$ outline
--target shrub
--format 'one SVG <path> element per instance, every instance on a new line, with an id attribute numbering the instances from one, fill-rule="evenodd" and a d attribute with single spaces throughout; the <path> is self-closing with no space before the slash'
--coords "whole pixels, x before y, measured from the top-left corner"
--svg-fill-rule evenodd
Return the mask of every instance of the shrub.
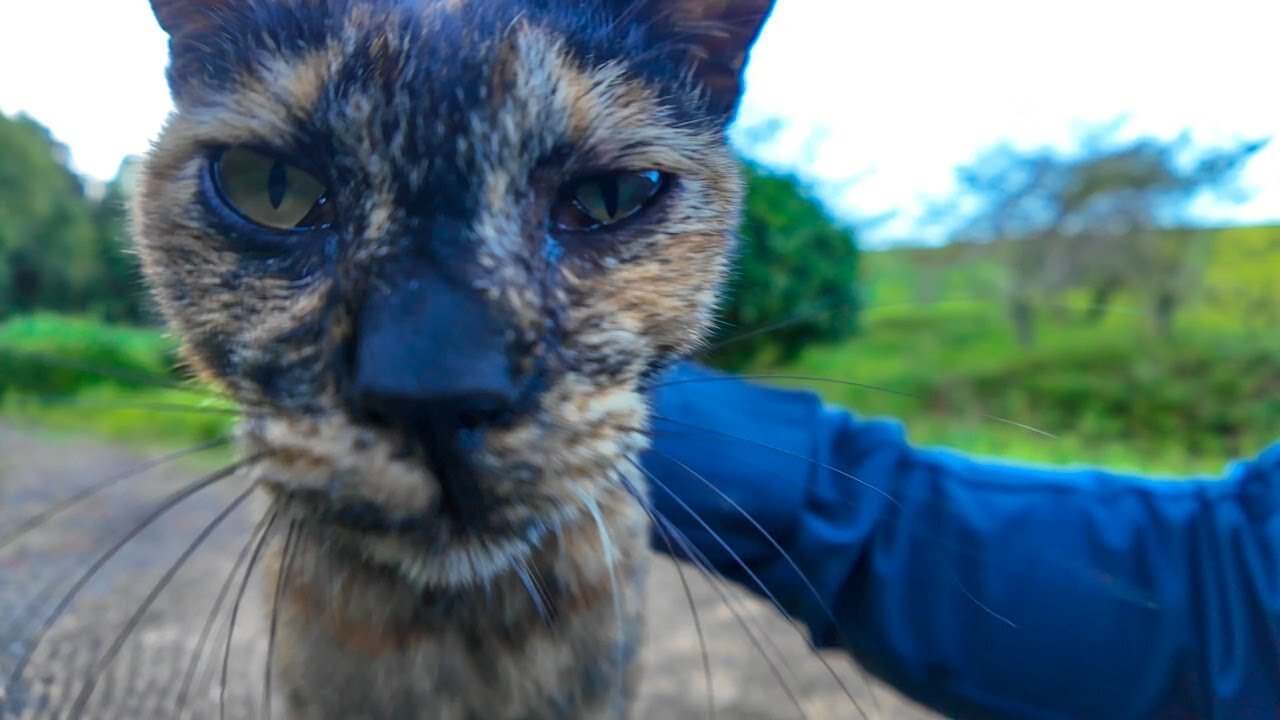
<path id="1" fill-rule="evenodd" d="M 856 332 L 859 306 L 857 287 L 858 254 L 854 232 L 832 219 L 826 209 L 795 177 L 774 173 L 750 164 L 745 166 L 748 191 L 740 257 L 728 289 L 728 302 L 722 317 L 725 324 L 712 340 L 714 364 L 737 369 L 765 355 L 776 361 L 789 360 L 810 343 L 838 341 Z M 776 326 L 771 331 L 752 334 Z"/>

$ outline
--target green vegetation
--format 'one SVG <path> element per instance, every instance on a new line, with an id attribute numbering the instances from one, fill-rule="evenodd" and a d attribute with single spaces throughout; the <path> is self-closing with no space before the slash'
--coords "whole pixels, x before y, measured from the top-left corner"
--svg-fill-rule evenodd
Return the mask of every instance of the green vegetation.
<path id="1" fill-rule="evenodd" d="M 862 315 L 863 331 L 856 339 L 810 345 L 789 360 L 761 359 L 746 372 L 828 378 L 839 382 L 772 380 L 777 384 L 812 388 L 831 401 L 867 414 L 902 418 L 913 441 L 1003 457 L 1062 464 L 1084 463 L 1151 472 L 1217 472 L 1231 459 L 1252 454 L 1280 435 L 1280 346 L 1273 334 L 1280 296 L 1268 278 L 1280 277 L 1280 228 L 1229 228 L 1216 233 L 1200 291 L 1180 314 L 1175 337 L 1163 341 L 1151 326 L 1146 309 L 1120 295 L 1103 318 L 1094 318 L 1083 293 L 1045 311 L 1039 341 L 1032 349 L 1019 344 L 1001 301 L 1000 261 L 950 247 L 863 253 L 869 307 Z M 225 434 L 232 419 L 210 411 L 164 412 L 120 407 L 159 404 L 226 407 L 189 392 L 155 388 L 138 377 L 179 382 L 173 345 L 156 331 L 102 325 L 95 320 L 41 315 L 15 318 L 0 326 L 0 395 L 7 388 L 4 413 L 61 430 L 89 429 L 124 442 L 190 442 Z M 109 378 L 81 366 L 109 371 Z"/>
<path id="2" fill-rule="evenodd" d="M 102 324 L 92 319 L 46 314 L 15 317 L 0 326 L 0 398 L 9 392 L 55 398 L 70 396 L 83 389 L 106 384 L 142 389 L 148 385 L 139 378 L 165 378 L 177 360 L 171 344 L 154 330 Z"/>
<path id="3" fill-rule="evenodd" d="M 710 343 L 724 348 L 714 355 L 717 365 L 739 369 L 768 357 L 780 362 L 793 358 L 809 343 L 841 341 L 856 333 L 859 304 L 856 284 L 858 256 L 854 233 L 831 218 L 827 209 L 793 176 L 778 174 L 750 164 L 745 167 L 748 191 L 740 254 L 728 290 L 720 331 Z M 751 334 L 763 328 L 773 328 L 768 333 Z"/>
<path id="4" fill-rule="evenodd" d="M 92 190 L 66 167 L 67 150 L 55 141 L 46 129 L 28 117 L 8 118 L 0 114 L 0 317 L 43 310 L 83 313 L 114 322 L 136 322 L 145 318 L 143 299 L 131 258 L 124 253 L 123 220 L 127 172 L 104 188 Z"/>
<path id="5" fill-rule="evenodd" d="M 1076 319 L 1046 323 L 1040 345 L 1028 352 L 1020 347 L 996 304 L 883 309 L 866 312 L 863 339 L 846 345 L 809 348 L 793 364 L 766 371 L 851 381 L 878 388 L 811 382 L 793 383 L 814 388 L 831 401 L 870 414 L 903 418 L 914 442 L 946 445 L 973 452 L 1042 462 L 1103 464 L 1137 470 L 1177 472 L 1219 470 L 1225 460 L 1254 452 L 1280 434 L 1280 346 L 1244 338 L 1240 332 L 1202 326 L 1173 342 L 1147 337 L 1132 317 L 1117 315 L 1100 327 Z M 1010 424 L 1016 423 L 1058 436 L 1053 438 Z"/>
<path id="6" fill-rule="evenodd" d="M 1113 237 L 1092 237 L 1064 275 L 1049 272 L 1061 258 L 1051 253 L 1030 265 L 1009 261 L 1023 251 L 1006 239 L 858 254 L 853 231 L 834 221 L 797 178 L 747 166 L 750 185 L 743 249 L 712 362 L 761 375 L 811 376 L 835 381 L 771 381 L 808 387 L 863 414 L 902 418 L 915 442 L 1041 462 L 1097 464 L 1150 471 L 1217 471 L 1230 458 L 1251 454 L 1280 434 L 1280 283 L 1280 227 L 1143 231 L 1141 242 L 1125 238 L 1133 262 L 1111 258 Z M 122 252 L 127 175 L 93 193 L 65 167 L 63 150 L 32 120 L 0 118 L 0 414 L 12 422 L 64 432 L 90 431 L 130 445 L 171 446 L 223 436 L 235 421 L 227 404 L 182 376 L 173 343 L 158 331 L 137 325 L 147 320 L 131 259 Z M 1087 158 L 1058 164 L 1074 176 L 1097 163 Z M 1035 293 L 1025 293 L 1028 267 L 1047 279 Z M 1151 258 L 1172 258 L 1164 285 Z M 1039 233 L 1034 241 L 1052 249 L 1063 239 Z M 1034 316 L 1035 338 L 1024 332 Z"/>
<path id="7" fill-rule="evenodd" d="M 1240 173 L 1268 141 L 1244 141 L 1220 148 L 1197 147 L 1185 133 L 1171 140 L 1153 137 L 1121 138 L 1122 121 L 1090 129 L 1077 149 L 1066 153 L 1053 148 L 1021 150 L 1002 143 L 979 154 L 975 161 L 956 170 L 959 188 L 948 210 L 953 244 L 980 247 L 985 254 L 1001 258 L 1006 268 L 1004 298 L 1021 344 L 1030 347 L 1036 343 L 1040 316 L 1047 304 L 1061 301 L 1064 296 L 1087 292 L 1097 320 L 1120 292 L 1148 310 L 1151 326 L 1164 340 L 1172 337 L 1176 317 L 1196 293 L 1214 233 L 1196 222 L 1191 208 L 1199 197 L 1238 202 L 1248 194 L 1240 184 Z"/>
<path id="8" fill-rule="evenodd" d="M 1217 324 L 1223 328 L 1254 332 L 1274 328 L 1280 319 L 1280 259 L 1280 225 L 1231 227 L 1203 232 L 1206 241 L 1170 233 L 1160 238 L 1167 243 L 1188 242 L 1204 246 L 1196 257 L 1201 275 L 1185 307 L 1190 325 Z M 861 283 L 868 307 L 880 308 L 934 305 L 960 306 L 1003 305 L 1012 287 L 1008 268 L 1001 263 L 1002 249 L 988 246 L 957 243 L 934 248 L 906 248 L 863 254 L 864 276 Z M 1094 311 L 1094 296 L 1084 287 L 1073 287 L 1039 306 L 1051 320 L 1070 315 L 1099 318 L 1119 314 L 1150 322 L 1152 312 L 1140 293 L 1121 288 L 1105 300 L 1105 314 Z"/>
<path id="9" fill-rule="evenodd" d="M 102 188 L 90 188 L 66 166 L 66 150 L 38 122 L 26 117 L 8 118 L 0 114 L 0 317 L 43 311 L 77 314 L 113 323 L 138 323 L 152 320 L 133 257 L 127 253 L 126 213 L 133 161 L 124 162 L 117 178 Z M 722 364 L 740 366 L 765 353 L 789 358 L 808 342 L 842 340 L 855 332 L 858 305 L 856 292 L 857 252 L 853 230 L 837 222 L 798 178 L 743 162 L 749 190 L 739 258 L 722 315 L 722 333 L 713 343 L 795 317 L 797 309 L 806 309 L 808 316 L 769 334 L 736 342 L 716 359 Z"/>
<path id="10" fill-rule="evenodd" d="M 199 439 L 224 432 L 228 418 L 206 412 L 164 412 L 119 408 L 123 403 L 149 407 L 191 400 L 190 393 L 154 388 L 153 381 L 174 382 L 177 359 L 171 343 L 143 324 L 151 320 L 133 257 L 126 252 L 125 210 L 131 185 L 130 161 L 124 164 L 117 179 L 97 189 L 77 177 L 66 164 L 67 152 L 42 125 L 28 117 L 0 117 L 0 324 L 0 404 L 7 415 L 53 427 L 90 429 L 117 439 Z M 749 194 L 740 259 L 723 315 L 723 339 L 792 318 L 801 307 L 811 315 L 773 332 L 730 344 L 717 361 L 741 367 L 756 356 L 791 358 L 808 342 L 848 338 L 856 327 L 856 246 L 852 230 L 837 223 L 798 179 L 745 163 Z"/>
<path id="11" fill-rule="evenodd" d="M 172 343 L 155 330 L 105 325 L 96 320 L 44 314 L 14 318 L 0 325 L 0 413 L 21 425 L 37 424 L 49 430 L 72 433 L 91 432 L 104 438 L 137 446 L 164 447 L 187 444 L 223 436 L 230 430 L 233 418 L 226 413 L 229 405 L 175 373 L 176 354 Z"/>
<path id="12" fill-rule="evenodd" d="M 1098 315 L 1084 290 L 1064 294 L 1058 303 L 1043 307 L 1038 342 L 1030 349 L 1020 344 L 1006 313 L 1004 271 L 998 258 L 971 247 L 917 248 L 863 253 L 868 308 L 863 312 L 863 333 L 853 342 L 809 347 L 793 363 L 771 366 L 761 372 L 813 376 L 878 386 L 881 390 L 818 382 L 784 383 L 812 387 L 828 399 L 866 414 L 902 417 L 914 442 L 952 446 L 971 452 L 1043 462 L 1096 464 L 1157 472 L 1218 472 L 1226 461 L 1253 453 L 1280 436 L 1280 345 L 1274 333 L 1280 298 L 1273 279 L 1280 276 L 1280 227 L 1241 227 L 1215 231 L 1200 286 L 1180 313 L 1173 337 L 1162 340 L 1144 303 L 1122 292 L 1111 299 L 1106 313 Z M 1057 436 L 1056 440 L 988 416 L 1007 419 Z"/>

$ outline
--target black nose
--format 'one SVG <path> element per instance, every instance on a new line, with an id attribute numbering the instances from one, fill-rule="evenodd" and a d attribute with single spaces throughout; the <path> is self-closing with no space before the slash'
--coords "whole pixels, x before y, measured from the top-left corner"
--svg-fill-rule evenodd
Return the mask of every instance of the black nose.
<path id="1" fill-rule="evenodd" d="M 510 358 L 508 332 L 476 290 L 430 270 L 369 297 L 358 318 L 349 395 L 355 411 L 367 419 L 422 433 L 443 433 L 479 428 L 502 421 L 519 403 L 522 391 Z"/>

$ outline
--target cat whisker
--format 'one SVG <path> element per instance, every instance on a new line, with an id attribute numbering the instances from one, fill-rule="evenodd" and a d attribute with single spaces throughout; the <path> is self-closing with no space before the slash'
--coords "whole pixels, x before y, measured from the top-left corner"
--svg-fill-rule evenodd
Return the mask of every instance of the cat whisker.
<path id="1" fill-rule="evenodd" d="M 669 496 L 702 527 L 731 558 L 780 614 L 789 617 L 784 607 L 775 594 L 728 543 L 691 507 L 667 485 L 637 462 L 632 459 L 631 464 L 645 474 L 648 479 Z M 869 720 L 868 716 L 844 681 L 803 632 L 797 632 L 808 647 L 819 659 L 828 673 L 838 684 L 864 720 Z M 792 566 L 811 589 L 812 585 L 804 574 L 793 562 Z M 819 595 L 819 602 L 826 608 Z M 816 588 L 812 591 L 817 595 Z"/>
<path id="2" fill-rule="evenodd" d="M 22 357 L 31 359 L 49 366 L 82 372 L 104 378 L 142 386 L 171 390 L 207 397 L 219 397 L 226 398 L 226 395 L 213 389 L 167 378 L 152 376 L 144 373 L 118 368 L 102 368 L 89 363 L 54 355 L 24 351 L 20 353 Z"/>
<path id="3" fill-rule="evenodd" d="M 40 512 L 0 535 L 0 551 L 26 534 L 38 528 L 57 516 L 76 505 L 101 493 L 112 487 L 137 477 L 155 468 L 228 444 L 230 438 L 222 437 L 181 450 L 166 454 L 145 462 L 121 473 L 108 478 L 80 491 Z"/>
<path id="4" fill-rule="evenodd" d="M 525 564 L 526 568 L 530 573 L 536 589 L 545 597 L 551 597 L 551 593 L 547 584 L 539 569 L 535 564 L 531 563 L 526 560 Z"/>
<path id="5" fill-rule="evenodd" d="M 31 624 L 36 617 L 47 607 L 58 592 L 69 580 L 77 574 L 77 568 L 71 567 L 64 572 L 60 572 L 37 592 L 36 596 L 18 612 L 0 635 L 0 643 L 7 644 L 13 639 L 21 638 L 23 629 Z M 5 696 L 0 691 L 0 700 Z"/>
<path id="6" fill-rule="evenodd" d="M 279 516 L 278 504 L 274 500 L 267 512 L 250 533 L 250 538 L 241 549 L 219 591 L 198 637 L 196 645 L 183 677 L 176 700 L 175 718 L 181 719 L 185 710 L 201 657 L 210 635 L 219 612 L 240 569 L 244 564 L 253 548 L 268 534 Z"/>
<path id="7" fill-rule="evenodd" d="M 573 485 L 574 489 L 590 514 L 597 528 L 608 573 L 618 636 L 615 649 L 615 670 L 617 674 L 616 690 L 620 693 L 624 691 L 623 675 L 625 664 L 625 654 L 621 600 L 616 574 L 617 557 L 615 549 L 599 506 L 595 499 L 581 487 Z"/>
<path id="8" fill-rule="evenodd" d="M 262 699 L 263 714 L 270 720 L 273 709 L 271 695 L 273 665 L 281 602 L 285 585 L 288 581 L 297 547 L 296 543 L 300 543 L 300 535 L 303 530 L 298 520 L 296 520 L 291 523 L 286 535 L 272 600 L 265 665 Z"/>
<path id="9" fill-rule="evenodd" d="M 1017 630 L 1019 626 L 1011 620 L 998 613 L 973 595 L 963 583 L 955 571 L 954 566 L 949 566 L 948 569 L 958 589 L 972 602 L 982 610 L 995 619 L 1007 625 L 1012 629 Z"/>
<path id="10" fill-rule="evenodd" d="M 828 309 L 814 309 L 755 329 L 744 331 L 719 342 L 709 344 L 693 354 L 695 358 L 709 356 L 727 347 L 764 335 L 798 325 L 821 316 L 830 310 Z"/>
<path id="11" fill-rule="evenodd" d="M 704 357 L 724 347 L 780 330 L 835 312 L 837 308 L 822 306 L 832 301 L 832 294 L 809 303 L 809 308 L 779 320 L 742 333 L 712 345 L 696 354 L 697 357 Z M 890 302 L 860 305 L 858 309 L 863 316 L 879 311 L 903 309 L 927 309 L 975 307 L 1006 307 L 1007 298 L 995 295 L 987 297 L 958 297 L 944 299 Z M 1114 302 L 1069 302 L 1060 300 L 1037 302 L 1037 307 L 1045 309 L 1088 313 L 1098 311 L 1109 313 L 1118 313 L 1148 320 L 1154 315 L 1150 309 Z"/>
<path id="12" fill-rule="evenodd" d="M 542 588 L 535 583 L 526 560 L 520 559 L 514 566 L 514 571 L 524 586 L 533 602 L 538 613 L 544 623 L 550 626 L 552 621 L 546 603 Z"/>
<path id="13" fill-rule="evenodd" d="M 667 548 L 669 556 L 673 559 L 672 564 L 676 571 L 684 594 L 690 609 L 695 631 L 698 638 L 700 651 L 704 674 L 708 708 L 707 719 L 712 720 L 716 717 L 717 712 L 710 656 L 701 622 L 694 597 L 681 563 L 675 560 L 677 556 L 675 547 L 665 529 L 658 527 L 660 537 Z M 624 482 L 624 486 L 629 485 Z"/>
<path id="14" fill-rule="evenodd" d="M 1099 573 L 1096 569 L 1088 572 L 1081 568 L 1073 568 L 1051 558 L 1030 554 L 1016 548 L 1006 548 L 1003 552 L 1021 557 L 1030 565 L 1042 568 L 1047 565 L 1055 565 L 1073 579 L 1084 579 L 1093 584 L 1107 585 L 1106 590 L 1114 598 L 1151 610 L 1159 610 L 1160 606 L 1151 600 L 1149 595 L 1138 588 L 1118 581 L 1113 577 Z M 903 509 L 902 503 L 883 490 L 858 479 L 848 473 L 808 457 L 747 438 L 660 417 L 656 419 L 677 424 L 689 429 L 688 434 L 716 437 L 745 444 L 796 459 L 833 472 L 875 492 L 888 500 L 894 512 L 890 517 L 895 520 Z M 973 555 L 978 551 L 962 547 L 951 541 L 945 541 L 932 535 L 928 529 L 911 527 L 907 531 L 937 542 L 956 552 Z M 651 430 L 635 429 L 650 434 L 674 432 L 663 428 L 655 428 Z M 1027 572 L 1027 567 L 1009 566 L 1011 572 Z M 1007 619 L 993 613 L 994 617 L 1007 623 Z M 844 503 L 853 504 L 852 500 L 834 499 Z M 1065 583 L 1069 580 L 1062 577 L 1061 582 Z M 979 607 L 988 610 L 985 606 L 979 603 Z"/>
<path id="15" fill-rule="evenodd" d="M 669 455 L 652 449 L 649 451 L 675 464 L 697 480 L 728 504 L 754 527 L 796 574 L 838 634 L 843 645 L 850 645 L 840 628 L 840 624 L 830 607 L 805 573 L 794 559 L 758 521 L 727 494 L 686 464 Z M 802 638 L 811 650 L 821 661 L 829 675 L 835 680 L 849 699 L 857 705 L 852 692 L 841 677 L 819 652 L 811 640 L 801 632 Z M 717 537 L 723 547 L 771 599 L 777 609 L 785 614 L 780 604 L 729 546 Z M 695 513 L 667 487 L 659 483 L 660 487 L 675 499 L 690 515 Z M 874 688 L 859 665 L 858 672 L 862 681 L 868 688 Z M 872 699 L 877 715 L 883 714 L 877 697 L 872 689 Z M 697 518 L 705 529 L 711 530 L 701 519 Z M 651 480 L 657 480 L 650 475 Z"/>
<path id="16" fill-rule="evenodd" d="M 231 417 L 239 417 L 242 413 L 238 408 L 195 405 L 180 403 L 150 402 L 89 402 L 75 398 L 34 398 L 36 405 L 40 407 L 57 407 L 75 410 L 102 411 L 136 411 L 189 414 L 198 415 L 217 415 Z"/>
<path id="17" fill-rule="evenodd" d="M 80 718 L 94 690 L 103 675 L 115 660 L 127 640 L 137 628 L 147 613 L 183 566 L 223 522 L 258 489 L 259 483 L 254 482 L 239 494 L 207 524 L 157 582 L 122 628 L 108 649 L 92 669 L 89 677 L 71 707 L 69 714 L 72 718 Z"/>
<path id="18" fill-rule="evenodd" d="M 143 519 L 95 560 L 92 564 L 76 581 L 37 630 L 28 647 L 7 680 L 5 686 L 10 688 L 20 679 L 39 645 L 52 626 L 67 610 L 87 584 L 128 544 L 161 517 L 190 497 L 223 481 L 258 459 L 251 457 L 209 474 L 166 497 L 157 508 L 148 513 Z"/>
<path id="19" fill-rule="evenodd" d="M 723 382 L 735 380 L 806 382 L 835 385 L 865 389 L 901 397 L 924 401 L 928 399 L 921 395 L 870 384 L 833 378 L 783 374 L 736 374 L 732 376 L 726 376 L 678 379 L 654 384 L 648 387 L 655 389 L 684 385 Z M 1060 440 L 1059 436 L 1045 430 L 1018 421 L 982 412 L 980 416 L 984 419 L 1009 425 L 1041 436 L 1053 440 Z"/>
<path id="20" fill-rule="evenodd" d="M 233 602 L 221 661 L 220 678 L 218 697 L 219 720 L 226 720 L 226 693 L 229 670 L 230 658 L 235 629 L 243 599 L 247 592 L 248 586 L 254 570 L 269 539 L 269 528 L 256 542 L 242 578 L 240 586 Z"/>
<path id="21" fill-rule="evenodd" d="M 716 577 L 707 558 L 685 537 L 683 533 L 658 512 L 647 499 L 633 487 L 628 487 L 631 493 L 643 507 L 653 522 L 655 528 L 669 541 L 673 539 L 679 545 L 682 552 L 699 571 L 709 586 L 715 591 L 761 657 L 789 700 L 801 714 L 802 718 L 808 718 L 803 705 L 786 679 L 774 658 L 766 651 L 760 637 L 751 627 Z"/>
<path id="22" fill-rule="evenodd" d="M 881 496 L 897 508 L 901 509 L 901 503 L 886 491 L 849 473 L 824 463 L 787 450 L 731 434 L 682 422 L 673 419 L 655 415 L 654 419 L 718 437 L 744 443 L 774 452 L 809 463 L 835 473 L 864 487 Z"/>

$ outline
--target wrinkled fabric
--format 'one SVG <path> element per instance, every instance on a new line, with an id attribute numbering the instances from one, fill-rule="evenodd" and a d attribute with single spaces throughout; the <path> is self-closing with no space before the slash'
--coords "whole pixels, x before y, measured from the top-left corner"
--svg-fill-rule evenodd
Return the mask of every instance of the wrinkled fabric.
<path id="1" fill-rule="evenodd" d="M 847 649 L 869 670 L 925 705 L 957 718 L 1080 719 L 1278 718 L 1280 710 L 1280 521 L 1276 509 L 1280 475 L 1280 445 L 1226 469 L 1220 478 L 1152 478 L 1094 470 L 1053 469 L 975 459 L 955 452 L 911 447 L 898 423 L 863 419 L 824 404 L 811 393 L 766 388 L 682 364 L 655 383 L 654 449 L 642 462 L 653 478 L 652 505 L 722 575 L 775 600 L 791 615 L 808 626 L 817 645 Z M 654 548 L 668 552 L 661 525 L 655 533 Z M 678 542 L 674 554 L 688 557 Z"/>

